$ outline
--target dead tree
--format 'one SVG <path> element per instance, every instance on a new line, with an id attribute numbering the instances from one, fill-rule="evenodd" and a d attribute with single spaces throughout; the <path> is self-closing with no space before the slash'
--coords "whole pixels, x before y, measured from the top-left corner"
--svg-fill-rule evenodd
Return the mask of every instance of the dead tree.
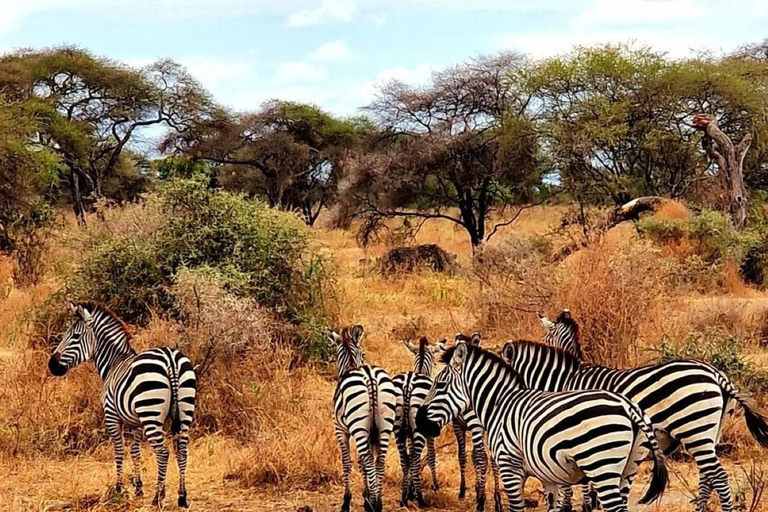
<path id="1" fill-rule="evenodd" d="M 697 114 L 693 120 L 694 127 L 703 131 L 705 135 L 702 141 L 703 146 L 709 157 L 716 162 L 720 173 L 724 176 L 729 195 L 729 212 L 733 225 L 740 230 L 744 228 L 746 224 L 748 198 L 743 175 L 743 162 L 752 140 L 751 133 L 746 133 L 738 144 L 734 145 L 731 139 L 726 135 L 720 129 L 714 116 L 709 114 Z"/>

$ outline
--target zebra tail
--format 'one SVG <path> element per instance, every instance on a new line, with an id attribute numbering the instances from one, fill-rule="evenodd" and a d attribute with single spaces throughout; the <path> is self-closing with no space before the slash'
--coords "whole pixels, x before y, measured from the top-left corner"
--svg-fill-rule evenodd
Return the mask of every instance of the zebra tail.
<path id="1" fill-rule="evenodd" d="M 630 417 L 634 423 L 636 423 L 645 436 L 651 448 L 653 463 L 652 475 L 648 490 L 645 495 L 639 501 L 640 504 L 648 504 L 658 499 L 663 495 L 668 483 L 668 470 L 666 466 L 666 458 L 658 443 L 654 430 L 648 417 L 634 404 L 630 402 Z"/>
<path id="2" fill-rule="evenodd" d="M 745 419 L 748 429 L 757 442 L 764 447 L 768 447 L 768 424 L 765 417 L 757 411 L 753 410 L 747 399 L 740 394 L 727 376 L 713 367 L 718 384 L 725 393 L 733 399 L 737 401 L 744 411 Z"/>
<path id="3" fill-rule="evenodd" d="M 178 434 L 181 430 L 181 423 L 179 403 L 179 378 L 176 369 L 175 361 L 173 356 L 173 352 L 170 352 L 171 363 L 168 367 L 170 384 L 171 398 L 170 414 L 171 416 L 171 434 L 174 435 Z"/>
<path id="4" fill-rule="evenodd" d="M 398 439 L 400 442 L 404 442 L 412 436 L 410 412 L 410 404 L 411 394 L 410 392 L 413 385 L 409 386 L 408 378 L 406 378 L 403 385 L 404 386 L 403 393 L 404 400 L 403 401 L 403 415 L 402 420 L 404 424 L 401 427 L 398 434 Z"/>
<path id="5" fill-rule="evenodd" d="M 377 459 L 379 454 L 379 444 L 380 440 L 379 427 L 377 422 L 378 414 L 378 388 L 375 378 L 371 373 L 369 383 L 369 400 L 371 412 L 371 423 L 369 431 L 369 441 L 371 452 L 373 455 L 374 459 Z"/>

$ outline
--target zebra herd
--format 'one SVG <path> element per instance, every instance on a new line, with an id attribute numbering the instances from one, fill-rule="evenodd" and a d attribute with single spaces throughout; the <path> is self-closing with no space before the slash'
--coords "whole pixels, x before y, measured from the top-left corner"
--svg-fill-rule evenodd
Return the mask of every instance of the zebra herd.
<path id="1" fill-rule="evenodd" d="M 768 424 L 736 390 L 730 380 L 715 367 L 695 360 L 682 360 L 622 370 L 588 364 L 583 360 L 576 323 L 566 309 L 553 321 L 539 317 L 547 331 L 544 342 L 508 341 L 498 355 L 481 347 L 481 335 L 457 335 L 450 349 L 445 339 L 431 346 L 425 337 L 416 345 L 404 342 L 414 358 L 414 370 L 390 377 L 385 370 L 364 363 L 363 328 L 359 324 L 328 335 L 337 348 L 338 378 L 333 401 L 335 435 L 341 449 L 344 490 L 341 511 L 351 510 L 352 438 L 363 477 L 363 501 L 366 512 L 382 511 L 382 481 L 390 438 L 394 435 L 402 468 L 401 505 L 406 506 L 412 500 L 425 507 L 420 475 L 422 452 L 426 446 L 433 491 L 438 491 L 434 439 L 450 423 L 456 436 L 461 480 L 459 497 L 464 498 L 466 486 L 466 431 L 471 435 L 477 510 L 485 509 L 485 479 L 488 464 L 487 443 L 494 480 L 494 508 L 502 511 L 501 486 L 505 492 L 509 511 L 524 512 L 523 485 L 528 477 L 538 478 L 545 488 L 548 511 L 571 511 L 572 485 L 581 485 L 585 512 L 599 505 L 607 512 L 626 512 L 631 483 L 642 461 L 653 460 L 650 484 L 641 504 L 659 499 L 667 484 L 665 457 L 681 446 L 692 456 L 700 472 L 695 512 L 704 512 L 712 492 L 718 495 L 723 512 L 733 512 L 728 477 L 715 452 L 726 416 L 732 415 L 737 404 L 742 407 L 749 431 L 760 444 L 768 447 Z M 175 349 L 155 348 L 138 353 L 130 346 L 130 336 L 120 318 L 101 305 L 70 303 L 74 320 L 49 359 L 49 371 L 59 377 L 92 358 L 103 382 L 102 399 L 107 429 L 114 446 L 118 492 L 123 488 L 124 437 L 130 437 L 135 494 L 143 494 L 140 472 L 140 439 L 145 435 L 157 457 L 157 486 L 153 504 L 162 505 L 169 454 L 163 427 L 168 419 L 179 470 L 178 505 L 188 507 L 185 479 L 189 433 L 195 406 L 196 377 L 190 360 Z M 433 380 L 432 375 L 437 358 L 445 365 Z"/>
<path id="2" fill-rule="evenodd" d="M 457 335 L 452 346 L 446 349 L 446 339 L 431 346 L 424 337 L 417 346 L 404 342 L 415 358 L 414 370 L 390 378 L 383 369 L 365 364 L 362 347 L 363 329 L 359 324 L 329 336 L 336 344 L 340 370 L 334 399 L 335 429 L 342 452 L 345 488 L 341 512 L 347 512 L 351 506 L 349 437 L 354 438 L 365 483 L 363 495 L 365 511 L 381 512 L 381 480 L 389 435 L 395 434 L 402 470 L 401 505 L 406 506 L 412 498 L 425 507 L 420 481 L 421 453 L 426 445 L 434 490 L 438 490 L 433 440 L 450 423 L 457 436 L 461 471 L 460 498 L 465 496 L 465 430 L 471 430 L 476 474 L 476 509 L 485 510 L 486 441 L 490 452 L 495 484 L 494 507 L 502 511 L 499 477 L 511 512 L 524 512 L 523 486 L 528 477 L 538 478 L 545 488 L 547 511 L 571 511 L 572 485 L 582 486 L 585 512 L 599 506 L 608 512 L 626 512 L 631 483 L 644 459 L 653 461 L 650 484 L 640 503 L 648 503 L 660 498 L 667 485 L 666 457 L 681 446 L 692 456 L 700 473 L 695 512 L 704 512 L 712 492 L 718 495 L 723 512 L 732 512 L 733 508 L 728 478 L 715 452 L 726 416 L 731 416 L 737 404 L 743 409 L 748 430 L 761 445 L 768 446 L 768 424 L 735 389 L 729 378 L 708 363 L 692 360 L 680 360 L 623 370 L 588 364 L 583 360 L 576 323 L 566 309 L 554 321 L 539 316 L 547 331 L 544 342 L 508 341 L 497 354 L 480 347 L 480 335 Z M 445 365 L 433 381 L 430 375 L 436 355 Z"/>

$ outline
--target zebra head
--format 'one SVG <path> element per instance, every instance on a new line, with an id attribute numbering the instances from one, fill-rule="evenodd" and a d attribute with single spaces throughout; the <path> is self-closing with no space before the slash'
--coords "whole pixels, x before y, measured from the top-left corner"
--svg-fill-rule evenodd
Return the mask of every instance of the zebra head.
<path id="1" fill-rule="evenodd" d="M 537 313 L 540 321 L 547 331 L 544 338 L 545 344 L 563 349 L 581 360 L 583 359 L 581 348 L 579 341 L 579 329 L 578 325 L 571 315 L 569 309 L 563 309 L 554 322 L 540 313 Z"/>
<path id="2" fill-rule="evenodd" d="M 418 346 L 415 345 L 408 340 L 403 340 L 403 343 L 414 356 L 414 373 L 421 375 L 431 376 L 434 365 L 435 355 L 441 354 L 446 350 L 445 346 L 447 339 L 440 340 L 436 345 L 430 346 L 427 337 L 421 337 Z"/>
<path id="3" fill-rule="evenodd" d="M 469 397 L 461 373 L 461 368 L 467 357 L 468 348 L 466 343 L 460 341 L 443 355 L 443 361 L 447 363 L 434 380 L 431 388 L 416 416 L 416 426 L 418 431 L 429 437 L 437 437 L 444 426 L 451 422 L 453 418 L 465 411 L 469 406 Z"/>
<path id="4" fill-rule="evenodd" d="M 461 333 L 457 333 L 454 339 L 454 343 L 465 342 L 473 346 L 480 346 L 482 340 L 480 332 L 476 332 L 469 336 L 465 335 Z"/>
<path id="5" fill-rule="evenodd" d="M 333 331 L 329 331 L 329 339 L 336 344 L 337 360 L 339 376 L 343 375 L 350 371 L 360 368 L 364 363 L 364 353 L 361 347 L 364 330 L 361 325 L 356 324 L 351 327 L 342 329 L 340 335 Z"/>
<path id="6" fill-rule="evenodd" d="M 97 338 L 93 328 L 94 320 L 93 312 L 84 305 L 77 305 L 70 301 L 70 307 L 75 317 L 75 321 L 66 332 L 51 356 L 48 366 L 52 376 L 64 376 L 68 370 L 75 367 L 91 358 L 97 346 Z"/>

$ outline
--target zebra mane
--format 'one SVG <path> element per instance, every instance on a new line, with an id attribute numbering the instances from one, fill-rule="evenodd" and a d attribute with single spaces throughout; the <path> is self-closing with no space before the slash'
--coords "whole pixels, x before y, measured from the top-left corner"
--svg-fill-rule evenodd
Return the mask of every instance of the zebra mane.
<path id="1" fill-rule="evenodd" d="M 556 324 L 560 324 L 565 326 L 569 331 L 573 332 L 576 343 L 579 343 L 580 339 L 580 328 L 578 324 L 567 310 L 563 310 L 558 316 L 555 322 Z"/>
<path id="2" fill-rule="evenodd" d="M 566 360 L 573 362 L 580 365 L 582 362 L 579 358 L 569 351 L 560 347 L 546 344 L 541 342 L 528 340 L 519 339 L 517 340 L 511 340 L 507 343 L 511 343 L 525 347 L 531 347 L 535 350 L 550 351 L 562 354 Z"/>
<path id="3" fill-rule="evenodd" d="M 98 311 L 102 313 L 104 316 L 109 318 L 116 324 L 120 326 L 126 338 L 126 342 L 128 342 L 132 339 L 132 335 L 124 321 L 112 310 L 103 304 L 91 301 L 88 301 L 77 304 L 86 309 L 93 314 Z"/>
<path id="4" fill-rule="evenodd" d="M 493 362 L 505 368 L 514 375 L 514 377 L 522 388 L 526 388 L 523 377 L 515 369 L 496 353 L 481 347 L 467 343 L 465 343 L 468 353 L 467 357 L 475 353 L 476 353 L 482 358 L 489 359 Z M 454 345 L 444 351 L 441 357 L 441 362 L 445 363 L 446 365 L 450 363 L 457 345 Z"/>

